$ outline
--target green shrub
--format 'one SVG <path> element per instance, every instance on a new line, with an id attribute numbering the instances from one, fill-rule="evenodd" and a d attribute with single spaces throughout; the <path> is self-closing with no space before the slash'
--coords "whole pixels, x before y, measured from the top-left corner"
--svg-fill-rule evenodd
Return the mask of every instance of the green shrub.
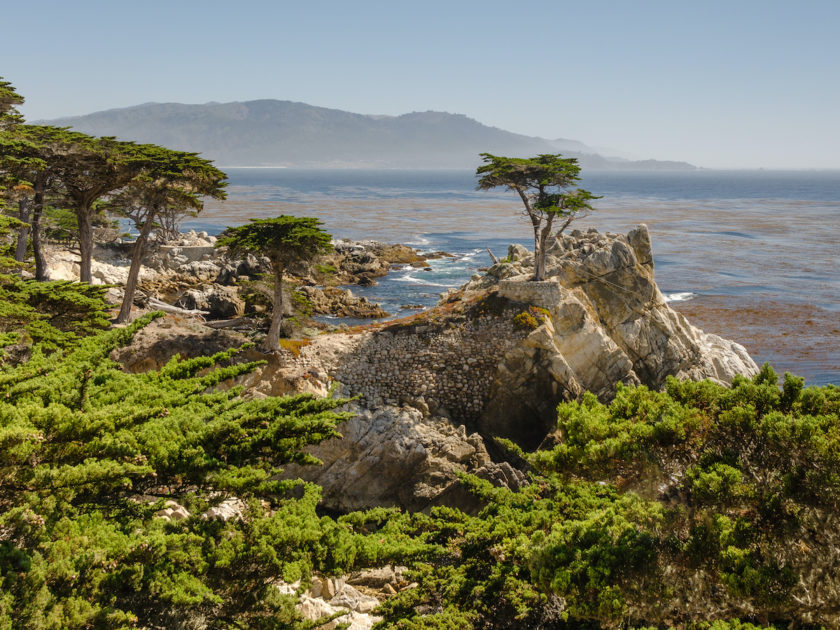
<path id="1" fill-rule="evenodd" d="M 281 597 L 271 584 L 277 579 L 305 581 L 314 569 L 331 572 L 368 564 L 380 564 L 426 547 L 399 534 L 388 535 L 385 545 L 379 542 L 382 535 L 353 531 L 381 515 L 356 515 L 353 523 L 321 517 L 316 511 L 321 489 L 309 483 L 276 480 L 285 462 L 317 463 L 302 447 L 337 435 L 334 426 L 348 415 L 334 411 L 342 399 L 316 399 L 306 394 L 290 398 L 242 399 L 238 387 L 217 391 L 216 385 L 247 373 L 259 364 L 231 364 L 236 351 L 185 361 L 175 358 L 157 372 L 126 374 L 108 358 L 110 351 L 128 340 L 153 314 L 124 329 L 102 333 L 46 357 L 37 347 L 30 360 L 19 366 L 0 370 L 0 628 L 184 627 L 205 619 L 210 627 L 293 627 L 298 619 L 289 597 Z M 244 518 L 225 522 L 199 517 L 204 510 L 232 494 L 246 502 Z M 172 498 L 189 510 L 190 518 L 168 521 L 154 516 Z"/>
<path id="2" fill-rule="evenodd" d="M 713 383 L 668 380 L 665 392 L 618 386 L 614 402 L 604 406 L 592 394 L 558 407 L 559 442 L 553 448 L 525 456 L 533 468 L 529 484 L 516 492 L 467 476 L 461 482 L 485 507 L 475 516 L 444 508 L 433 509 L 427 522 L 411 521 L 411 534 L 443 546 L 445 556 L 417 565 L 414 577 L 420 587 L 385 604 L 383 625 L 407 623 L 406 627 L 544 627 L 559 628 L 668 627 L 738 629 L 835 626 L 840 622 L 834 594 L 840 586 L 836 567 L 840 532 L 840 387 L 804 387 L 801 379 L 787 375 L 780 389 L 776 374 L 766 365 L 754 379 L 737 378 L 730 389 Z"/>
<path id="3" fill-rule="evenodd" d="M 527 312 L 523 311 L 515 316 L 513 319 L 514 323 L 521 328 L 529 330 L 533 330 L 537 328 L 539 324 L 534 316 Z"/>
<path id="4" fill-rule="evenodd" d="M 524 329 L 529 330 L 533 330 L 546 321 L 550 315 L 548 310 L 541 307 L 532 306 L 527 307 L 529 308 L 516 315 L 513 320 L 515 324 Z"/>

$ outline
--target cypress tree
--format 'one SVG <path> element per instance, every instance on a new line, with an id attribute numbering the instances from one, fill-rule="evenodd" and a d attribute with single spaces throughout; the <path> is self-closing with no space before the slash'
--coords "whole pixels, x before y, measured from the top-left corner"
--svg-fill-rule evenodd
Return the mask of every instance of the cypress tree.
<path id="1" fill-rule="evenodd" d="M 286 270 L 291 267 L 309 263 L 316 256 L 331 249 L 331 236 L 321 229 L 322 222 L 316 218 L 282 215 L 271 219 L 253 219 L 247 224 L 241 226 L 228 228 L 217 241 L 216 247 L 227 247 L 231 253 L 252 253 L 269 258 L 274 274 L 274 289 L 273 306 L 270 328 L 262 346 L 265 351 L 277 350 L 283 314 L 283 280 Z"/>
<path id="2" fill-rule="evenodd" d="M 204 197 L 224 198 L 225 174 L 212 166 L 211 162 L 193 153 L 175 151 L 154 145 L 138 145 L 137 152 L 142 164 L 142 171 L 112 199 L 109 205 L 119 213 L 132 219 L 139 231 L 131 256 L 131 263 L 126 283 L 123 301 L 116 321 L 123 323 L 128 321 L 137 285 L 141 264 L 148 247 L 148 241 L 153 230 L 160 229 L 162 220 L 168 224 L 177 223 L 176 217 L 199 212 L 203 207 Z"/>
<path id="3" fill-rule="evenodd" d="M 16 107 L 24 103 L 24 98 L 18 94 L 12 84 L 0 77 L 0 133 L 11 125 L 20 123 L 23 119 Z"/>
<path id="4" fill-rule="evenodd" d="M 95 138 L 82 133 L 66 131 L 60 150 L 54 152 L 49 163 L 49 170 L 60 183 L 65 197 L 76 217 L 78 223 L 80 254 L 80 281 L 91 283 L 91 266 L 93 247 L 93 222 L 97 211 L 96 202 L 126 185 L 142 171 L 143 162 L 135 143 L 119 141 L 111 137 Z"/>
<path id="5" fill-rule="evenodd" d="M 49 126 L 20 124 L 0 137 L 0 169 L 5 177 L 7 185 L 27 192 L 19 193 L 19 218 L 29 224 L 19 232 L 16 260 L 23 262 L 27 236 L 31 235 L 32 246 L 35 263 L 35 276 L 37 280 L 47 280 L 48 274 L 42 244 L 42 221 L 48 195 L 57 196 L 60 192 L 59 182 L 50 168 L 58 156 L 67 151 L 67 147 L 72 145 L 76 137 L 66 129 Z"/>

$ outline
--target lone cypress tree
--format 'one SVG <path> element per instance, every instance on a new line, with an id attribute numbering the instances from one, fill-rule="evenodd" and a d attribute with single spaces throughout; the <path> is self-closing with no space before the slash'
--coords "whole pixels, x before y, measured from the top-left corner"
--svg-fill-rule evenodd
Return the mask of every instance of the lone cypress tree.
<path id="1" fill-rule="evenodd" d="M 538 281 L 545 279 L 545 262 L 548 239 L 552 233 L 553 223 L 557 218 L 564 221 L 557 230 L 558 235 L 582 212 L 592 208 L 589 202 L 598 198 L 582 188 L 571 189 L 579 180 L 580 168 L 575 158 L 564 158 L 560 155 L 544 154 L 531 158 L 515 158 L 496 156 L 489 153 L 480 154 L 485 164 L 477 169 L 476 174 L 480 177 L 477 189 L 486 190 L 500 186 L 517 193 L 522 201 L 534 231 L 535 257 L 535 268 L 533 280 Z"/>
<path id="2" fill-rule="evenodd" d="M 311 217 L 297 217 L 282 215 L 271 219 L 252 219 L 250 223 L 240 226 L 227 229 L 217 241 L 216 247 L 227 246 L 232 253 L 252 253 L 269 258 L 274 274 L 274 300 L 270 328 L 262 346 L 265 351 L 275 350 L 278 345 L 283 314 L 283 277 L 288 268 L 310 262 L 316 255 L 329 251 L 331 236 L 320 228 L 322 221 Z"/>

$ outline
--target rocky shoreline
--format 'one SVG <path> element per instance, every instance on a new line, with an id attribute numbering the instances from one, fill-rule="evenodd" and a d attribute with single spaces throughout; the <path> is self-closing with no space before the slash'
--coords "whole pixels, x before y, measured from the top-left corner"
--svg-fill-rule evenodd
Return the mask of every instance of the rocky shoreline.
<path id="1" fill-rule="evenodd" d="M 547 281 L 532 283 L 533 253 L 512 244 L 507 255 L 457 289 L 445 292 L 435 307 L 409 317 L 352 327 L 329 327 L 310 318 L 317 314 L 378 319 L 388 315 L 378 306 L 339 285 L 374 283 L 396 265 L 426 266 L 426 258 L 408 246 L 366 242 L 338 241 L 333 252 L 290 280 L 287 316 L 293 324 L 275 352 L 263 353 L 252 346 L 241 351 L 235 361 L 263 361 L 263 366 L 237 379 L 246 396 L 255 398 L 303 393 L 353 398 L 343 409 L 353 414 L 338 427 L 341 435 L 305 449 L 323 463 L 319 466 L 286 465 L 281 477 L 316 482 L 322 489 L 321 508 L 337 514 L 377 507 L 397 507 L 412 512 L 427 512 L 436 506 L 454 507 L 476 515 L 484 505 L 458 481 L 467 472 L 496 486 L 518 490 L 528 485 L 528 465 L 497 440 L 504 437 L 525 449 L 550 448 L 558 442 L 556 409 L 559 402 L 579 400 L 589 391 L 604 403 L 613 399 L 617 383 L 661 389 L 669 377 L 730 383 L 736 374 L 755 375 L 759 369 L 742 346 L 696 328 L 666 302 L 655 281 L 650 239 L 643 224 L 624 234 L 574 231 L 555 240 L 547 253 Z M 214 237 L 194 232 L 151 251 L 142 274 L 135 315 L 162 307 L 168 314 L 141 329 L 130 344 L 111 353 L 131 373 L 159 369 L 175 355 L 190 358 L 240 347 L 262 335 L 261 319 L 270 305 L 260 284 L 268 265 L 253 256 L 233 261 L 214 246 Z M 305 591 L 300 583 L 276 585 L 280 592 L 297 595 L 297 610 L 310 621 L 342 613 L 325 628 L 346 621 L 355 629 L 369 628 L 380 619 L 370 612 L 381 602 L 412 586 L 402 576 L 402 568 L 388 566 L 344 577 L 315 576 Z M 97 283 L 114 284 L 110 297 L 117 304 L 129 262 L 125 245 L 98 248 L 92 272 Z M 49 253 L 52 279 L 76 279 L 77 264 L 71 251 L 52 249 Z M 158 518 L 178 519 L 184 509 L 173 496 Z M 234 508 L 212 518 L 240 518 Z"/>
<path id="2" fill-rule="evenodd" d="M 655 283 L 650 240 L 645 225 L 623 234 L 574 231 L 556 240 L 548 253 L 548 280 L 541 283 L 529 282 L 534 254 L 519 246 L 511 246 L 508 256 L 458 289 L 444 294 L 436 307 L 408 318 L 330 332 L 305 323 L 272 354 L 247 349 L 241 358 L 266 360 L 266 365 L 240 381 L 252 397 L 307 392 L 322 396 L 334 392 L 358 399 L 352 408 L 355 417 L 339 427 L 344 438 L 328 440 L 310 450 L 325 464 L 317 467 L 288 466 L 285 475 L 317 482 L 324 489 L 323 507 L 339 512 L 387 505 L 422 511 L 440 503 L 475 510 L 474 500 L 458 489 L 457 476 L 464 471 L 512 488 L 526 479 L 499 451 L 494 440 L 503 436 L 531 450 L 553 437 L 556 404 L 593 392 L 604 402 L 613 398 L 616 383 L 662 388 L 668 376 L 729 383 L 736 374 L 754 375 L 759 369 L 741 345 L 697 329 L 668 305 Z M 114 357 L 134 372 L 162 366 L 172 355 L 195 356 L 238 346 L 254 336 L 174 314 L 149 326 Z M 341 242 L 327 262 L 343 280 L 369 281 L 395 264 L 424 264 L 419 254 L 413 261 L 405 246 Z M 218 263 L 213 259 L 183 260 L 185 248 L 210 248 L 202 244 L 174 246 L 158 259 L 169 260 L 170 287 L 187 278 L 197 286 L 215 273 L 232 277 L 230 285 L 210 284 L 202 293 L 240 288 L 256 273 L 260 260 Z M 312 284 L 298 288 L 315 312 L 345 308 L 349 299 L 327 302 L 342 291 Z M 200 302 L 188 302 L 181 296 L 180 305 L 200 307 Z M 317 270 L 302 280 L 317 281 Z"/>
<path id="3" fill-rule="evenodd" d="M 177 239 L 154 247 L 146 257 L 140 272 L 139 289 L 135 304 L 142 309 L 165 303 L 187 311 L 195 311 L 209 321 L 264 314 L 271 290 L 261 278 L 270 272 L 268 260 L 249 255 L 243 258 L 230 259 L 224 249 L 215 249 L 216 238 L 204 232 L 190 231 Z M 370 286 L 396 266 L 427 267 L 427 260 L 446 255 L 442 252 L 424 255 L 405 245 L 365 241 L 335 241 L 332 251 L 303 273 L 290 276 L 288 283 L 291 300 L 286 300 L 286 315 L 306 317 L 316 314 L 377 320 L 390 315 L 379 306 L 338 286 L 343 285 Z M 119 286 L 125 283 L 130 262 L 131 243 L 97 244 L 92 265 L 93 283 Z M 73 281 L 79 278 L 79 255 L 66 247 L 49 246 L 46 253 L 51 280 Z M 121 289 L 115 288 L 111 293 L 111 300 L 118 301 L 122 296 Z"/>

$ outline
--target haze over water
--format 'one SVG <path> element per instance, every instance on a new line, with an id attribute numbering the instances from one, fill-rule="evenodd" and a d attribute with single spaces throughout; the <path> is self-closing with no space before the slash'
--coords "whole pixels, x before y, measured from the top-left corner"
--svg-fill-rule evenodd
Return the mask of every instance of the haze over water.
<path id="1" fill-rule="evenodd" d="M 769 361 L 779 371 L 790 370 L 813 384 L 840 383 L 840 262 L 840 172 L 700 171 L 692 172 L 592 172 L 584 176 L 582 186 L 604 197 L 596 202 L 596 211 L 572 226 L 583 230 L 592 225 L 600 231 L 625 232 L 638 223 L 646 223 L 651 231 L 657 281 L 661 289 L 696 326 L 743 343 L 758 362 Z M 380 302 L 394 315 L 410 312 L 407 306 L 430 306 L 446 288 L 463 284 L 479 267 L 491 264 L 485 246 L 501 257 L 513 241 L 533 248 L 531 225 L 521 216 L 521 204 L 510 191 L 476 191 L 473 171 L 239 169 L 229 168 L 229 200 L 209 203 L 199 220 L 184 225 L 218 232 L 223 226 L 245 223 L 247 219 L 288 214 L 319 217 L 334 237 L 408 243 L 427 251 L 444 250 L 457 256 L 433 261 L 431 271 L 404 269 L 392 273 L 377 286 L 353 291 Z"/>

